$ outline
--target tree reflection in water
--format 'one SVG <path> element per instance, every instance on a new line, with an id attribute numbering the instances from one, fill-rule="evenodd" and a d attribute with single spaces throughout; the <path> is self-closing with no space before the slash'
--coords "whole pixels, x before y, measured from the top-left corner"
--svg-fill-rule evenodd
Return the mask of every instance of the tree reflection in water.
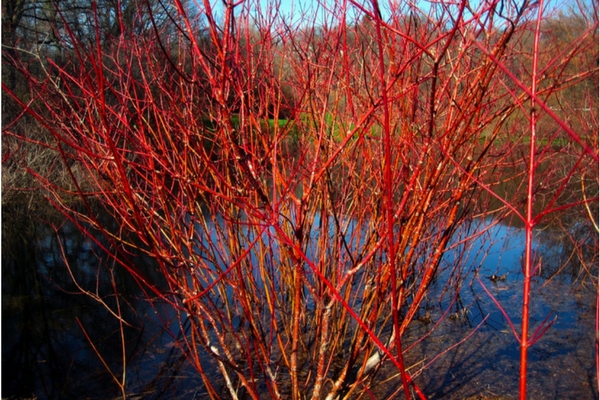
<path id="1" fill-rule="evenodd" d="M 130 324 L 123 329 L 126 347 L 126 392 L 148 398 L 187 398 L 201 387 L 195 373 L 186 364 L 184 355 L 173 344 L 176 339 L 162 329 L 161 322 L 155 312 L 160 306 L 150 307 L 132 278 L 118 267 L 113 269 L 108 258 L 102 255 L 97 246 L 83 236 L 71 224 L 62 224 L 58 237 L 49 225 L 30 218 L 14 218 L 3 224 L 2 247 L 2 397 L 52 399 L 107 399 L 119 397 L 119 388 L 86 339 L 77 322 L 79 320 L 96 348 L 113 373 L 120 379 L 123 367 L 119 324 L 116 318 L 99 302 L 80 292 L 75 285 L 61 256 L 61 243 L 74 277 L 82 288 L 98 295 L 110 308 L 115 309 L 116 299 L 111 280 L 111 274 L 118 291 L 123 319 Z M 135 256 L 139 268 L 153 269 L 150 259 Z M 165 322 L 169 315 L 164 315 L 160 319 Z"/>
<path id="2" fill-rule="evenodd" d="M 104 306 L 76 288 L 62 257 L 62 251 L 80 287 L 95 294 L 114 310 L 116 298 L 111 277 L 118 292 L 123 319 L 130 324 L 123 329 L 126 357 L 126 394 L 143 398 L 200 398 L 204 395 L 202 382 L 177 345 L 185 333 L 169 322 L 172 312 L 166 304 L 148 304 L 135 281 L 120 268 L 114 268 L 94 243 L 84 237 L 70 223 L 62 224 L 58 236 L 50 226 L 27 217 L 3 223 L 2 262 L 3 397 L 52 399 L 71 398 L 107 399 L 119 397 L 119 388 L 75 321 L 79 320 L 110 370 L 120 380 L 123 366 L 119 323 Z M 497 375 L 513 376 L 518 364 L 518 348 L 501 314 L 474 277 L 467 279 L 453 305 L 436 303 L 436 298 L 444 288 L 443 272 L 438 283 L 434 282 L 422 313 L 411 325 L 409 336 L 421 339 L 436 325 L 430 336 L 407 349 L 407 357 L 417 381 L 430 398 L 464 398 L 484 392 L 488 395 L 509 395 L 518 391 L 518 381 L 509 379 L 498 381 Z M 539 231 L 537 239 L 537 256 L 550 261 L 534 280 L 535 301 L 532 310 L 534 326 L 549 315 L 557 321 L 539 343 L 532 347 L 530 393 L 533 399 L 549 393 L 574 398 L 594 397 L 594 312 L 595 290 L 589 278 L 598 271 L 589 271 L 568 256 L 574 251 L 556 230 Z M 522 300 L 518 286 L 522 281 L 520 262 L 523 250 L 522 229 L 499 224 L 489 235 L 482 236 L 469 253 L 467 263 L 471 263 L 488 289 L 512 317 L 519 314 Z M 155 285 L 160 285 L 160 275 L 156 273 L 152 261 L 143 255 L 129 254 Z M 426 357 L 442 352 L 468 336 L 468 340 L 439 357 L 430 367 L 417 371 L 431 361 Z M 380 384 L 372 393 L 383 398 L 396 388 Z M 566 372 L 548 381 L 547 371 L 562 371 Z M 445 258 L 446 265 L 454 262 L 451 251 Z M 211 365 L 207 363 L 205 373 L 211 374 Z M 505 276 L 494 281 L 491 276 Z"/>

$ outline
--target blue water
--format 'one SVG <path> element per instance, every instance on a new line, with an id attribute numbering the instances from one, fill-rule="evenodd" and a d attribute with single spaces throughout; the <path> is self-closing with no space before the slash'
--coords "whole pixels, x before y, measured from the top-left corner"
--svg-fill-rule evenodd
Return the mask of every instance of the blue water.
<path id="1" fill-rule="evenodd" d="M 64 224 L 60 232 L 61 247 L 52 229 L 38 226 L 33 235 L 18 245 L 3 238 L 3 317 L 2 397 L 30 397 L 34 395 L 39 399 L 114 398 L 121 392 L 76 322 L 77 317 L 112 372 L 120 378 L 123 362 L 118 322 L 96 301 L 79 293 L 73 282 L 73 276 L 82 288 L 101 296 L 114 309 L 113 287 L 109 278 L 111 270 L 122 297 L 123 317 L 132 326 L 125 328 L 127 379 L 126 392 L 148 398 L 204 398 L 197 372 L 189 366 L 176 343 L 187 330 L 185 319 L 181 327 L 171 307 L 161 302 L 146 302 L 136 283 L 119 268 L 115 268 L 94 243 L 81 235 L 72 225 Z M 463 398 L 479 394 L 515 397 L 518 390 L 518 346 L 507 319 L 492 300 L 491 294 L 502 306 L 518 332 L 521 324 L 524 235 L 523 229 L 481 220 L 459 229 L 452 242 L 453 249 L 446 254 L 418 316 L 429 313 L 431 322 L 412 321 L 406 336 L 407 359 L 418 365 L 410 371 L 430 398 Z M 554 322 L 550 329 L 530 350 L 531 398 L 594 398 L 594 322 L 597 273 L 591 277 L 576 267 L 560 268 L 566 251 L 549 231 L 537 231 L 535 238 L 536 261 L 542 259 L 542 268 L 532 281 L 531 333 L 545 320 Z M 340 221 L 349 252 L 344 248 L 341 255 L 346 258 L 363 250 L 365 235 L 357 231 L 354 220 Z M 338 235 L 331 220 L 323 221 L 317 216 L 307 248 L 308 257 L 316 252 L 317 228 L 323 223 L 332 239 Z M 213 229 L 208 236 L 197 235 L 196 253 L 202 254 L 223 239 Z M 140 254 L 128 257 L 160 284 L 160 277 L 151 260 Z M 262 260 L 272 268 L 277 268 L 279 248 L 270 227 L 263 232 L 263 240 L 272 242 L 270 260 Z M 234 257 L 225 251 L 217 262 L 205 262 L 217 277 Z M 442 356 L 421 372 L 416 372 L 436 355 L 457 344 L 468 335 L 472 335 L 468 341 Z M 63 250 L 75 276 L 69 275 L 62 259 Z M 381 398 L 389 396 L 392 389 L 381 384 Z M 253 240 L 254 231 L 241 229 L 239 234 Z M 254 250 L 250 255 L 250 264 L 257 262 L 261 254 Z M 461 240 L 475 233 L 479 235 L 465 246 Z M 448 290 L 447 281 L 461 286 L 458 291 Z M 257 272 L 254 277 L 259 288 L 263 284 Z M 506 277 L 495 282 L 490 279 L 493 275 Z M 212 367 L 207 359 L 204 367 L 210 372 Z"/>

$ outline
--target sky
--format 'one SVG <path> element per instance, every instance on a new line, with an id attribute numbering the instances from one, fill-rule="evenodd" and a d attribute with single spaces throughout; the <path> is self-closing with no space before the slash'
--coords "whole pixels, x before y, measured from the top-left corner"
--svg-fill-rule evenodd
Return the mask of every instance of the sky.
<path id="1" fill-rule="evenodd" d="M 247 4 L 253 4 L 257 1 L 260 5 L 262 15 L 266 15 L 273 10 L 276 4 L 278 4 L 280 14 L 288 17 L 291 21 L 299 23 L 302 19 L 302 15 L 314 17 L 316 9 L 318 9 L 316 24 L 319 25 L 325 15 L 331 20 L 331 11 L 324 12 L 323 4 L 331 9 L 336 0 L 250 0 Z M 380 0 L 379 2 L 384 19 L 389 14 L 390 4 L 401 4 L 404 10 L 408 1 L 412 1 L 421 9 L 427 13 L 433 3 L 439 2 L 436 0 Z M 545 6 L 549 9 L 576 7 L 576 0 L 529 0 L 532 1 L 543 1 Z M 348 18 L 353 21 L 356 17 L 356 14 L 361 12 L 355 7 L 350 5 L 349 0 L 338 0 L 336 1 L 341 3 L 348 1 Z M 218 15 L 222 15 L 223 5 L 223 0 L 212 0 Z M 480 0 L 469 0 L 470 4 L 475 8 Z M 502 0 L 508 4 L 514 1 L 520 3 L 524 0 Z M 370 10 L 370 0 L 362 0 L 362 2 L 368 5 Z M 456 3 L 458 0 L 443 0 L 447 3 Z M 583 0 L 585 4 L 595 0 Z M 333 14 L 339 17 L 339 14 Z"/>

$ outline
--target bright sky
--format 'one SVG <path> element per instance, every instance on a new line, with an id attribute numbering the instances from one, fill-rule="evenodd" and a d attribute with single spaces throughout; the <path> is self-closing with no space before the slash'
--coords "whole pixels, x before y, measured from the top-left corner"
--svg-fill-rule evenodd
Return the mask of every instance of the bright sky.
<path id="1" fill-rule="evenodd" d="M 302 15 L 314 17 L 316 8 L 322 12 L 317 17 L 317 25 L 321 22 L 324 15 L 331 19 L 331 10 L 336 0 L 250 0 L 252 4 L 256 1 L 260 4 L 262 15 L 267 15 L 274 10 L 278 3 L 280 15 L 285 15 L 292 18 L 292 22 L 299 22 Z M 430 6 L 439 0 L 380 0 L 380 4 L 381 10 L 385 19 L 386 10 L 389 10 L 390 4 L 398 4 L 404 8 L 408 1 L 413 1 L 424 11 L 429 10 Z M 570 7 L 577 7 L 577 0 L 544 0 L 544 6 L 552 9 L 559 8 L 567 9 Z M 222 15 L 222 0 L 213 0 L 213 4 L 218 14 Z M 352 14 L 358 11 L 357 8 L 348 4 L 348 13 Z M 478 0 L 469 0 L 471 5 L 476 9 Z M 325 14 L 323 5 L 330 8 Z M 362 0 L 370 8 L 370 1 Z M 513 1 L 506 0 L 502 1 L 509 5 Z M 583 0 L 583 3 L 588 3 L 595 0 Z M 453 3 L 453 0 L 443 0 L 448 3 Z M 337 0 L 337 2 L 341 3 L 349 0 Z M 524 0 L 517 0 L 519 3 Z"/>

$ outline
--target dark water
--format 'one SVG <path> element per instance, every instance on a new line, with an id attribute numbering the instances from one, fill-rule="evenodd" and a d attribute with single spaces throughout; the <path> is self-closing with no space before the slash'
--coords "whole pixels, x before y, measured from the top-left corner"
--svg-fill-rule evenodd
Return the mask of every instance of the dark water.
<path id="1" fill-rule="evenodd" d="M 21 220 L 3 224 L 2 261 L 2 398 L 75 399 L 111 399 L 120 396 L 120 389 L 111 373 L 120 380 L 126 364 L 126 392 L 134 398 L 164 399 L 181 398 L 204 398 L 200 380 L 176 346 L 177 335 L 185 335 L 185 330 L 169 324 L 170 310 L 162 304 L 146 302 L 136 282 L 106 257 L 96 243 L 85 238 L 70 224 L 62 224 L 58 234 L 47 225 L 36 220 Z M 465 398 L 479 396 L 514 398 L 518 395 L 519 348 L 507 321 L 491 298 L 490 294 L 502 305 L 518 332 L 522 299 L 522 260 L 525 234 L 519 228 L 497 225 L 469 246 L 466 259 L 462 259 L 465 279 L 457 297 L 441 296 L 445 285 L 443 273 L 431 289 L 419 320 L 412 323 L 405 342 L 407 363 L 418 384 L 430 398 Z M 548 230 L 536 234 L 536 257 L 541 257 L 543 268 L 533 281 L 531 332 L 546 318 L 554 324 L 529 351 L 529 397 L 534 399 L 565 398 L 591 399 L 597 397 L 595 361 L 595 325 L 597 269 L 586 271 L 577 263 L 565 263 L 569 258 L 569 248 L 560 237 Z M 160 276 L 154 272 L 152 261 L 133 253 L 128 258 L 159 284 Z M 115 286 L 118 290 L 123 319 L 130 325 L 123 328 L 124 350 L 118 321 L 106 309 L 116 310 Z M 394 380 L 371 391 L 375 398 L 393 397 L 398 385 Z M 79 292 L 81 288 L 103 299 L 107 307 Z M 457 263 L 456 252 L 450 252 L 444 260 L 448 267 Z M 63 259 L 63 254 L 74 274 L 69 274 Z M 162 328 L 163 324 L 170 325 L 169 333 Z M 503 277 L 494 282 L 492 275 Z M 414 342 L 428 333 L 425 339 Z"/>
<path id="2" fill-rule="evenodd" d="M 169 309 L 160 304 L 148 304 L 135 281 L 101 251 L 98 245 L 83 236 L 69 223 L 61 225 L 59 235 L 47 225 L 37 220 L 4 222 L 2 250 L 2 398 L 73 399 L 110 399 L 118 397 L 121 392 L 107 368 L 120 380 L 126 364 L 126 392 L 144 398 L 193 398 L 193 394 L 200 386 L 196 373 L 188 366 L 185 359 L 173 344 L 177 338 L 177 326 L 171 326 L 169 333 L 162 328 L 164 322 L 168 325 Z M 125 351 L 123 352 L 119 322 L 107 309 L 116 310 L 113 282 L 119 293 L 122 316 L 129 326 L 124 326 Z M 131 259 L 145 270 L 146 275 L 152 277 L 152 261 L 135 255 Z M 89 295 L 81 294 L 82 289 L 104 300 L 106 307 Z M 62 256 L 63 252 L 74 275 L 70 275 Z M 102 364 L 99 354 L 107 365 Z"/>

